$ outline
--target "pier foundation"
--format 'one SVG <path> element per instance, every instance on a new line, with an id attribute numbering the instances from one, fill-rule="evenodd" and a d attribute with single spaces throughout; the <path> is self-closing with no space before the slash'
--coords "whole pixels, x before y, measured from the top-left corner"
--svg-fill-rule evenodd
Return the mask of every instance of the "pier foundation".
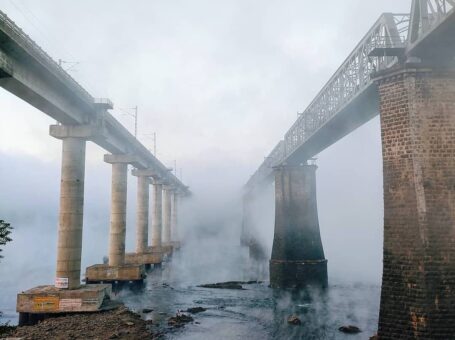
<path id="1" fill-rule="evenodd" d="M 316 165 L 303 165 L 301 166 L 283 166 L 275 169 L 275 228 L 272 255 L 270 262 L 270 285 L 274 288 L 298 288 L 310 285 L 321 287 L 326 287 L 328 283 L 327 274 L 327 262 L 325 258 L 320 234 L 317 209 L 316 194 Z"/>

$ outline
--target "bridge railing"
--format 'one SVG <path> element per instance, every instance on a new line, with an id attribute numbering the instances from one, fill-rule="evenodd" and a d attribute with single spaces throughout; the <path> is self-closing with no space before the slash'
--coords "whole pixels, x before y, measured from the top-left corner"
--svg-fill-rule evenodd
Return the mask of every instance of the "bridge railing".
<path id="1" fill-rule="evenodd" d="M 409 14 L 397 14 L 385 13 L 378 20 L 315 98 L 287 132 L 283 141 L 280 141 L 249 180 L 245 188 L 250 189 L 270 176 L 274 167 L 280 164 L 293 152 L 297 149 L 328 120 L 338 112 L 358 94 L 372 84 L 370 77 L 371 73 L 387 67 L 396 61 L 396 57 L 385 54 L 372 58 L 368 57 L 372 50 L 404 49 L 407 45 L 409 22 Z"/>
<path id="2" fill-rule="evenodd" d="M 321 126 L 338 112 L 359 93 L 371 84 L 370 75 L 375 71 L 385 68 L 395 61 L 396 57 L 385 55 L 373 59 L 369 57 L 370 52 L 378 48 L 402 48 L 406 46 L 409 21 L 409 15 L 385 13 L 379 19 L 315 98 L 286 133 L 285 138 L 285 155 L 289 155 L 297 149 Z"/>
<path id="3" fill-rule="evenodd" d="M 410 26 L 410 32 L 409 39 L 410 43 L 413 43 L 429 32 L 446 18 L 449 14 L 455 10 L 455 0 L 414 0 L 413 3 L 412 14 Z"/>
<path id="4" fill-rule="evenodd" d="M 50 71 L 59 77 L 63 78 L 66 82 L 66 85 L 71 87 L 71 90 L 79 94 L 83 100 L 90 104 L 94 101 L 93 97 L 52 58 L 36 43 L 4 13 L 0 10 L 0 28 L 6 33 L 23 48 L 27 48 L 29 52 L 37 58 L 39 62 L 43 63 Z"/>

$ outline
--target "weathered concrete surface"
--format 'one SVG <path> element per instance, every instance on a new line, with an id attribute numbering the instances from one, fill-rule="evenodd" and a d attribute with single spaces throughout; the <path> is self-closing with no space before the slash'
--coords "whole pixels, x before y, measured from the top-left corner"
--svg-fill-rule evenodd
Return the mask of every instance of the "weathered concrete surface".
<path id="1" fill-rule="evenodd" d="M 170 226 L 171 232 L 171 242 L 178 241 L 179 241 L 178 224 L 178 207 L 179 201 L 178 196 L 178 192 L 174 190 L 172 194 L 171 201 L 171 228 Z"/>
<path id="2" fill-rule="evenodd" d="M 455 332 L 455 70 L 403 69 L 382 76 L 377 82 L 379 86 L 383 153 L 384 187 L 384 263 L 379 325 L 379 339 L 453 339 Z"/>
<path id="3" fill-rule="evenodd" d="M 147 251 L 147 249 L 145 252 L 137 253 L 126 253 L 125 259 L 125 263 L 128 264 L 149 265 L 150 264 L 159 264 L 163 262 L 163 252 L 158 250 Z"/>
<path id="4" fill-rule="evenodd" d="M 124 264 L 125 248 L 126 222 L 127 196 L 127 168 L 128 164 L 124 163 L 112 163 L 112 181 L 111 204 L 111 217 L 109 241 L 109 266 L 120 266 Z"/>
<path id="5" fill-rule="evenodd" d="M 143 280 L 146 276 L 145 272 L 145 268 L 143 265 L 133 264 L 125 264 L 117 266 L 112 266 L 104 264 L 98 264 L 86 268 L 86 279 L 88 283 L 99 282 L 127 281 L 138 281 Z"/>
<path id="6" fill-rule="evenodd" d="M 63 139 L 61 179 L 60 196 L 59 226 L 58 231 L 57 261 L 56 282 L 60 288 L 76 289 L 80 286 L 81 259 L 82 243 L 84 193 L 85 161 L 86 139 L 68 137 Z"/>
<path id="7" fill-rule="evenodd" d="M 148 246 L 148 232 L 149 210 L 149 186 L 150 182 L 149 178 L 142 176 L 138 176 L 137 199 L 137 212 L 136 221 L 137 225 L 136 232 L 136 253 L 142 253 L 146 251 Z"/>
<path id="8" fill-rule="evenodd" d="M 18 294 L 16 312 L 23 313 L 39 314 L 43 313 L 48 314 L 55 313 L 78 312 L 94 312 L 99 311 L 104 299 L 111 296 L 111 285 L 107 284 L 92 284 L 80 286 L 78 289 L 64 290 L 58 289 L 53 286 L 39 286 Z"/>
<path id="9" fill-rule="evenodd" d="M 316 197 L 316 179 L 315 172 L 317 167 L 313 165 L 305 165 L 301 166 L 289 167 L 284 166 L 276 169 L 275 176 L 275 229 L 272 253 L 270 264 L 270 283 L 273 288 L 291 288 L 312 285 L 323 287 L 327 286 L 327 261 L 324 256 L 319 227 Z"/>
<path id="10" fill-rule="evenodd" d="M 162 197 L 163 185 L 155 179 L 152 185 L 153 191 L 153 207 L 152 230 L 152 247 L 160 248 L 162 243 Z"/>
<path id="11" fill-rule="evenodd" d="M 172 189 L 171 187 L 167 185 L 163 187 L 163 231 L 162 240 L 163 244 L 169 244 L 171 241 L 171 209 L 172 193 Z"/>

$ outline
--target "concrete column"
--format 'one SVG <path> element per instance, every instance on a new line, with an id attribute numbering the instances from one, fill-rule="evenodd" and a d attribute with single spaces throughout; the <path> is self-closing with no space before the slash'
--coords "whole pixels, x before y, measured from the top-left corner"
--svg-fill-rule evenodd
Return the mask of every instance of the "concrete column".
<path id="1" fill-rule="evenodd" d="M 160 248 L 162 245 L 162 199 L 163 185 L 155 179 L 152 185 L 153 191 L 153 207 L 152 230 L 152 247 Z"/>
<path id="2" fill-rule="evenodd" d="M 327 261 L 324 256 L 319 227 L 316 197 L 316 165 L 304 165 L 292 167 L 285 166 L 275 169 L 275 227 L 272 256 L 270 263 L 270 285 L 275 288 L 281 288 L 302 287 L 308 285 L 313 285 L 323 287 L 327 286 Z"/>
<path id="3" fill-rule="evenodd" d="M 119 266 L 124 264 L 125 252 L 126 217 L 127 199 L 127 170 L 128 164 L 124 163 L 112 163 L 112 185 L 111 208 L 111 221 L 110 228 L 109 251 L 109 266 Z"/>
<path id="4" fill-rule="evenodd" d="M 172 194 L 171 209 L 171 240 L 174 241 L 179 241 L 178 228 L 178 194 L 175 190 Z"/>
<path id="5" fill-rule="evenodd" d="M 378 334 L 380 339 L 453 339 L 455 332 L 455 105 L 455 70 L 448 70 L 408 68 L 382 74 L 377 80 L 380 98 L 380 105 L 384 180 L 384 243 L 383 276 Z"/>
<path id="6" fill-rule="evenodd" d="M 57 256 L 56 282 L 56 286 L 60 288 L 77 289 L 80 285 L 81 257 L 82 243 L 84 193 L 85 161 L 86 139 L 68 137 L 63 139 L 60 198 L 60 203 Z"/>
<path id="7" fill-rule="evenodd" d="M 241 229 L 240 242 L 241 246 L 248 246 L 249 244 L 251 228 L 250 224 L 251 222 L 251 202 L 252 198 L 250 193 L 246 193 L 243 197 L 242 204 L 242 224 Z"/>
<path id="8" fill-rule="evenodd" d="M 171 239 L 171 206 L 172 192 L 172 188 L 168 186 L 164 186 L 163 189 L 163 243 L 167 245 L 170 243 Z"/>
<path id="9" fill-rule="evenodd" d="M 148 243 L 148 231 L 149 209 L 149 190 L 150 178 L 143 176 L 138 176 L 137 203 L 137 214 L 136 221 L 137 219 L 136 240 L 136 253 L 143 253 L 147 251 Z"/>

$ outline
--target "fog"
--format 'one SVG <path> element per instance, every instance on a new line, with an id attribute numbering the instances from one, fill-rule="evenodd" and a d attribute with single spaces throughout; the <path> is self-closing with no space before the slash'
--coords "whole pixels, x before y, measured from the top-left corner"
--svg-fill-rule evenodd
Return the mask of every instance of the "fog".
<path id="1" fill-rule="evenodd" d="M 113 113 L 130 131 L 134 125 L 131 118 L 121 114 L 120 109 L 139 105 L 139 138 L 147 147 L 153 148 L 148 133 L 157 132 L 157 157 L 170 167 L 176 159 L 178 172 L 194 194 L 183 202 L 179 218 L 179 235 L 184 244 L 181 259 L 175 264 L 181 274 L 194 284 L 212 281 L 244 279 L 243 264 L 227 259 L 228 248 L 239 244 L 242 214 L 242 187 L 297 117 L 296 113 L 304 109 L 382 12 L 409 12 L 410 1 L 367 2 L 358 0 L 320 2 L 284 1 L 135 1 L 134 5 L 121 1 L 85 1 L 70 2 L 18 0 L 12 1 L 0 0 L 0 7 L 54 58 L 79 62 L 70 73 L 96 97 L 108 97 L 117 105 Z M 16 292 L 54 281 L 60 172 L 61 142 L 49 136 L 47 127 L 55 122 L 2 89 L 0 96 L 2 102 L 0 132 L 0 217 L 14 226 L 13 241 L 5 247 L 0 265 L 0 296 L 0 310 L 14 310 Z M 382 169 L 379 119 L 375 118 L 317 156 L 317 196 L 322 239 L 328 264 L 330 281 L 380 284 L 382 265 Z M 87 152 L 82 271 L 89 265 L 100 263 L 108 248 L 111 168 L 101 160 L 105 151 L 89 142 Z M 270 256 L 274 222 L 273 183 L 255 203 L 255 233 Z M 127 251 L 134 251 L 136 179 L 129 174 L 128 191 Z"/>

